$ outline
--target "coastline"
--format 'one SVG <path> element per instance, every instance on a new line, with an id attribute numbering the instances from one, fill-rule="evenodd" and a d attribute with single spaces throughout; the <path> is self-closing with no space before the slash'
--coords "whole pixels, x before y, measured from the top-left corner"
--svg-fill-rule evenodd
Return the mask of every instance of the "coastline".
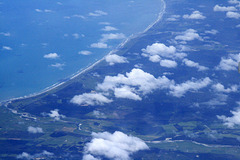
<path id="1" fill-rule="evenodd" d="M 151 28 L 161 20 L 163 15 L 165 14 L 166 8 L 166 2 L 163 0 L 161 0 L 163 7 L 161 11 L 158 16 L 157 20 L 156 20 L 147 27 L 144 31 L 134 34 L 131 35 L 125 40 L 116 47 L 116 49 L 114 49 L 107 54 L 102 58 L 91 64 L 90 64 L 84 68 L 81 69 L 75 73 L 66 78 L 68 80 L 66 80 L 62 82 L 58 82 L 38 92 L 23 96 L 6 100 L 0 101 L 0 106 L 4 105 L 5 106 L 6 106 L 12 102 L 12 101 L 24 99 L 31 98 L 35 97 L 50 91 L 55 89 L 58 87 L 59 87 L 73 79 L 90 70 L 101 62 L 105 60 L 106 56 L 113 54 L 118 51 L 127 43 L 131 40 L 138 37 L 143 34 L 150 30 Z"/>

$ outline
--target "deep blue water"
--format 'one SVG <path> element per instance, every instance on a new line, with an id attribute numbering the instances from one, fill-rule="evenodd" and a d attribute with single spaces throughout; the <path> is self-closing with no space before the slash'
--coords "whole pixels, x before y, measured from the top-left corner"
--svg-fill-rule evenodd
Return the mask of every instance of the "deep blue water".
<path id="1" fill-rule="evenodd" d="M 92 48 L 90 44 L 99 42 L 102 34 L 113 33 L 121 33 L 128 37 L 133 34 L 143 31 L 146 27 L 157 19 L 158 15 L 162 8 L 161 0 L 136 0 L 138 1 L 126 0 L 117 1 L 109 0 L 40 0 L 23 0 L 19 1 L 13 0 L 0 0 L 0 95 L 0 100 L 5 100 L 10 98 L 22 96 L 37 92 L 75 73 L 79 70 L 100 59 L 121 43 L 124 39 L 114 40 L 109 40 L 105 43 L 110 47 L 106 48 Z M 50 53 L 57 53 L 60 58 L 52 59 L 47 59 L 43 56 Z M 114 31 L 104 31 L 101 29 L 108 25 L 119 29 Z M 84 50 L 92 52 L 92 55 L 81 55 L 77 53 Z M 88 13 L 103 14 L 100 16 L 92 16 Z M 63 67 L 52 67 L 57 64 Z M 102 12 L 94 12 L 99 9 Z"/>

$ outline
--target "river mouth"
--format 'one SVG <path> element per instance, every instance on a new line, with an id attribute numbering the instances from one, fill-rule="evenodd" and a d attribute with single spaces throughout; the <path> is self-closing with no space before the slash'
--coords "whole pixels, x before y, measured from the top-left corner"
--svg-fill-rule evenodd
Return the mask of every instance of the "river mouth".
<path id="1" fill-rule="evenodd" d="M 156 21 L 159 17 L 159 13 L 163 8 L 163 2 L 160 0 L 155 0 L 150 2 L 145 0 L 136 1 L 129 1 L 113 2 L 109 0 L 105 0 L 106 2 L 99 3 L 97 0 L 90 2 L 72 0 L 64 3 L 58 2 L 44 3 L 44 1 L 38 2 L 34 5 L 31 1 L 17 2 L 15 3 L 7 1 L 0 5 L 2 12 L 1 20 L 7 22 L 1 26 L 0 29 L 3 40 L 2 46 L 3 50 L 0 56 L 0 92 L 1 94 L 0 101 L 31 94 L 38 92 L 53 84 L 62 82 L 66 80 L 65 78 L 76 73 L 80 69 L 84 69 L 103 57 L 131 35 L 144 31 L 149 25 Z M 55 58 L 46 58 L 50 53 L 57 55 Z M 107 44 L 107 47 L 99 46 L 99 43 Z M 113 35 L 117 38 L 103 38 L 109 36 Z"/>

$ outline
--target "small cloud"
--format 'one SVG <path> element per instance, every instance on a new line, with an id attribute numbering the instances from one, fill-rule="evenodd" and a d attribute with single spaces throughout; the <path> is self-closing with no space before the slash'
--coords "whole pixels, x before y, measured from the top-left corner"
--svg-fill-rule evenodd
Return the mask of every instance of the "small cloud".
<path id="1" fill-rule="evenodd" d="M 186 66 L 191 67 L 197 68 L 199 72 L 200 71 L 204 71 L 209 69 L 209 68 L 204 66 L 198 65 L 200 64 L 193 61 L 186 59 L 184 59 L 183 62 Z"/>
<path id="2" fill-rule="evenodd" d="M 76 39 L 80 39 L 78 38 L 80 37 L 78 33 L 75 33 L 71 35 Z"/>
<path id="3" fill-rule="evenodd" d="M 194 39 L 202 40 L 202 39 L 199 35 L 196 30 L 192 29 L 189 29 L 185 31 L 181 33 L 182 34 L 175 37 L 176 40 L 189 41 L 196 40 Z"/>
<path id="4" fill-rule="evenodd" d="M 95 116 L 97 118 L 103 118 L 103 119 L 107 118 L 105 114 L 99 111 L 95 110 L 93 112 L 93 116 Z"/>
<path id="5" fill-rule="evenodd" d="M 79 51 L 78 54 L 84 55 L 88 55 L 92 54 L 92 52 L 84 50 L 83 51 Z"/>
<path id="6" fill-rule="evenodd" d="M 228 93 L 233 92 L 237 92 L 239 87 L 238 85 L 233 85 L 229 88 L 225 88 L 221 83 L 216 83 L 218 84 L 214 84 L 212 87 L 215 91 L 220 92 Z"/>
<path id="7" fill-rule="evenodd" d="M 100 93 L 85 93 L 81 95 L 77 95 L 72 98 L 70 102 L 78 105 L 92 105 L 90 106 L 99 105 L 103 105 L 105 103 L 110 103 L 113 101 L 109 99 L 102 94 Z"/>
<path id="8" fill-rule="evenodd" d="M 108 62 L 110 65 L 113 65 L 117 63 L 128 63 L 127 58 L 125 58 L 125 57 L 114 54 L 110 54 L 112 55 L 107 55 L 105 59 L 107 63 Z"/>
<path id="9" fill-rule="evenodd" d="M 122 33 L 110 33 L 108 34 L 102 34 L 102 39 L 99 41 L 104 42 L 105 42 L 109 40 L 115 40 L 124 39 L 127 37 Z"/>
<path id="10" fill-rule="evenodd" d="M 1 32 L 0 35 L 2 35 L 6 37 L 8 37 L 12 35 L 8 32 Z"/>
<path id="11" fill-rule="evenodd" d="M 92 132 L 92 138 L 91 142 L 87 143 L 84 148 L 84 153 L 83 160 L 100 160 L 100 156 L 108 159 L 121 160 L 131 160 L 130 155 L 131 155 L 136 152 L 142 150 L 148 150 L 149 148 L 144 141 L 138 138 L 133 136 L 129 136 L 119 131 L 117 131 L 112 134 L 108 132 L 96 133 Z"/>
<path id="12" fill-rule="evenodd" d="M 232 12 L 230 11 L 226 13 L 226 16 L 229 18 L 239 19 L 240 18 L 240 14 L 236 12 Z"/>
<path id="13" fill-rule="evenodd" d="M 229 0 L 228 3 L 233 4 L 240 4 L 240 1 L 236 0 Z"/>
<path id="14" fill-rule="evenodd" d="M 50 152 L 44 150 L 42 153 L 38 153 L 33 155 L 28 154 L 30 153 L 24 152 L 21 154 L 17 155 L 17 157 L 15 158 L 20 159 L 28 159 L 26 160 L 40 159 L 40 158 L 43 159 L 41 158 L 46 159 L 53 158 L 54 154 Z"/>
<path id="15" fill-rule="evenodd" d="M 164 59 L 166 60 L 162 60 L 161 59 L 160 64 L 162 67 L 173 68 L 177 67 L 177 65 L 176 61 L 170 60 L 168 60 Z"/>
<path id="16" fill-rule="evenodd" d="M 71 17 L 77 18 L 86 19 L 86 17 L 82 15 L 74 14 L 76 15 L 74 15 Z"/>
<path id="17" fill-rule="evenodd" d="M 31 133 L 35 134 L 39 133 L 43 133 L 43 132 L 42 128 L 29 126 L 28 128 L 28 132 Z"/>
<path id="18" fill-rule="evenodd" d="M 151 55 L 153 56 L 149 56 L 149 60 L 152 62 L 156 62 L 154 63 L 159 62 L 160 62 L 161 58 L 159 55 Z"/>
<path id="19" fill-rule="evenodd" d="M 214 29 L 210 30 L 204 32 L 207 34 L 210 34 L 215 35 L 219 32 L 218 31 Z"/>
<path id="20" fill-rule="evenodd" d="M 57 53 L 50 53 L 45 55 L 42 57 L 49 59 L 56 59 L 60 57 Z"/>
<path id="21" fill-rule="evenodd" d="M 106 22 L 99 22 L 100 25 L 110 25 L 112 23 Z"/>
<path id="22" fill-rule="evenodd" d="M 61 114 L 59 114 L 59 110 L 57 109 L 54 110 L 51 110 L 50 113 L 42 113 L 43 116 L 48 116 L 52 118 L 56 121 L 58 121 L 62 118 L 63 118 L 67 117 Z"/>
<path id="23" fill-rule="evenodd" d="M 117 28 L 110 26 L 106 26 L 101 30 L 106 31 L 114 31 L 119 30 Z"/>
<path id="24" fill-rule="evenodd" d="M 43 12 L 43 11 L 39 9 L 35 9 L 36 12 Z"/>
<path id="25" fill-rule="evenodd" d="M 240 63 L 240 53 L 238 54 L 229 54 L 228 57 L 222 57 L 220 62 L 218 66 L 214 68 L 216 68 L 218 70 L 224 70 L 226 71 L 237 70 L 238 64 L 239 61 Z"/>
<path id="26" fill-rule="evenodd" d="M 108 45 L 106 43 L 98 42 L 99 43 L 95 43 L 91 44 L 91 48 L 108 48 Z"/>
<path id="27" fill-rule="evenodd" d="M 240 108 L 238 108 L 234 111 L 230 111 L 233 116 L 231 117 L 227 117 L 223 115 L 219 116 L 220 115 L 216 115 L 218 116 L 216 117 L 224 122 L 224 126 L 225 125 L 229 128 L 234 128 L 235 126 L 239 126 L 240 124 Z"/>
<path id="28" fill-rule="evenodd" d="M 181 16 L 179 15 L 173 15 L 168 18 L 167 17 L 167 21 L 178 21 Z"/>
<path id="29" fill-rule="evenodd" d="M 232 11 L 236 11 L 237 9 L 235 7 L 231 6 L 226 7 L 224 6 L 215 5 L 213 10 L 216 12 L 217 11 L 223 12 Z"/>
<path id="30" fill-rule="evenodd" d="M 93 16 L 96 17 L 101 16 L 105 16 L 109 14 L 105 12 L 100 10 L 95 10 L 97 11 L 91 12 L 90 11 L 89 16 Z"/>
<path id="31" fill-rule="evenodd" d="M 60 63 L 54 63 L 56 64 L 52 64 L 49 66 L 57 68 L 61 70 L 62 70 L 65 65 L 66 64 Z"/>
<path id="32" fill-rule="evenodd" d="M 2 49 L 4 50 L 8 50 L 8 51 L 12 50 L 12 48 L 8 46 L 3 46 Z"/>
<path id="33" fill-rule="evenodd" d="M 42 10 L 40 9 L 35 9 L 35 11 L 41 13 L 41 12 L 50 13 L 54 11 L 47 9 Z"/>
<path id="34" fill-rule="evenodd" d="M 183 18 L 186 19 L 204 19 L 207 17 L 203 16 L 203 14 L 201 12 L 197 11 L 193 11 L 191 15 L 185 14 L 187 15 L 183 15 Z"/>
<path id="35" fill-rule="evenodd" d="M 195 81 L 193 80 L 184 82 L 184 83 L 179 84 L 175 85 L 171 85 L 170 88 L 170 94 L 176 97 L 180 97 L 184 96 L 185 93 L 189 91 L 196 91 L 202 88 L 206 87 L 211 83 L 211 79 L 207 77 L 206 78 Z"/>

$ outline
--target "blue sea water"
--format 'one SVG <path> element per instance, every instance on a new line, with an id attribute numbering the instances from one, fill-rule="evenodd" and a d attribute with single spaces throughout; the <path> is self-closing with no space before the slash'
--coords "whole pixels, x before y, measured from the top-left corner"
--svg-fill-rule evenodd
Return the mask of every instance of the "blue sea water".
<path id="1" fill-rule="evenodd" d="M 133 34 L 143 31 L 145 29 L 158 18 L 158 15 L 162 8 L 162 4 L 161 0 L 123 0 L 119 1 L 111 0 L 23 0 L 19 1 L 13 0 L 0 0 L 0 95 L 0 100 L 5 100 L 11 98 L 22 96 L 41 91 L 45 88 L 75 73 L 81 69 L 98 60 L 108 53 L 125 39 L 109 40 L 105 42 L 109 47 L 107 48 L 92 48 L 91 44 L 99 42 L 102 34 L 115 33 L 121 33 L 128 37 Z M 48 59 L 43 56 L 50 53 L 56 53 L 60 56 L 55 59 Z M 114 31 L 105 31 L 101 30 L 106 26 L 111 26 L 118 29 Z M 81 51 L 89 51 L 93 54 L 87 55 L 82 55 L 77 53 Z"/>

